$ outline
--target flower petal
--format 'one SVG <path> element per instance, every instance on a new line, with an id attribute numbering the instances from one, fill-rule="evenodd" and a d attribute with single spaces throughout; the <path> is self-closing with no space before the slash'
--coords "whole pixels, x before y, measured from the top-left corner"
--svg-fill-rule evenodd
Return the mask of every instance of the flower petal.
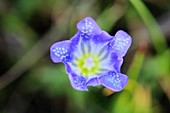
<path id="1" fill-rule="evenodd" d="M 123 58 L 121 57 L 117 57 L 119 56 L 115 53 L 111 53 L 111 61 L 109 61 L 113 64 L 113 68 L 118 72 L 120 72 L 121 66 L 123 62 Z"/>
<path id="2" fill-rule="evenodd" d="M 123 58 L 120 58 L 116 60 L 114 64 L 114 69 L 118 72 L 120 72 L 123 61 Z"/>
<path id="3" fill-rule="evenodd" d="M 81 34 L 81 37 L 89 39 L 87 38 L 90 38 L 92 36 L 100 34 L 101 30 L 100 28 L 94 20 L 90 17 L 86 17 L 86 18 L 77 23 L 77 27 Z"/>
<path id="4" fill-rule="evenodd" d="M 99 85 L 99 82 L 97 77 L 93 78 L 92 78 L 87 81 L 86 86 L 95 86 Z"/>
<path id="5" fill-rule="evenodd" d="M 107 32 L 103 31 L 102 30 L 101 34 L 94 37 L 93 38 L 92 40 L 96 43 L 103 43 L 103 44 L 107 42 L 112 40 L 113 38 L 113 36 L 110 36 Z"/>
<path id="6" fill-rule="evenodd" d="M 130 46 L 132 41 L 131 37 L 125 32 L 123 30 L 119 30 L 115 35 L 115 37 L 109 44 L 110 49 L 114 52 L 116 52 L 119 56 L 123 57 L 126 53 Z"/>
<path id="7" fill-rule="evenodd" d="M 74 46 L 78 44 L 80 39 L 80 33 L 79 32 L 75 34 L 70 40 L 72 46 L 70 46 L 74 48 Z"/>
<path id="8" fill-rule="evenodd" d="M 57 63 L 60 62 L 67 62 L 71 60 L 70 51 L 69 53 L 70 41 L 68 40 L 65 41 L 57 42 L 52 45 L 50 49 L 50 56 L 53 62 Z"/>
<path id="9" fill-rule="evenodd" d="M 79 76 L 74 73 L 68 73 L 71 84 L 74 89 L 82 91 L 88 91 L 86 84 L 86 78 L 82 77 L 84 76 Z"/>
<path id="10" fill-rule="evenodd" d="M 112 71 L 108 72 L 108 73 L 104 75 L 99 78 L 101 84 L 106 87 L 112 90 L 117 92 L 122 90 L 125 86 L 127 84 L 128 78 L 126 75 L 119 73 L 114 72 L 116 71 Z"/>

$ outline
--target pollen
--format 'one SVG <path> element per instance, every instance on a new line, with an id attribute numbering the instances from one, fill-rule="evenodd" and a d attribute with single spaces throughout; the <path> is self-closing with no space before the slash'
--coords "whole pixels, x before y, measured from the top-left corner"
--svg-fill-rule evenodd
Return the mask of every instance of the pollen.
<path id="1" fill-rule="evenodd" d="M 94 63 L 93 57 L 88 57 L 84 62 L 83 68 L 88 68 L 86 69 L 91 70 L 95 65 L 95 61 Z"/>
<path id="2" fill-rule="evenodd" d="M 88 54 L 89 55 L 84 55 L 84 56 L 77 60 L 76 64 L 81 74 L 88 77 L 88 76 L 96 74 L 99 70 L 99 58 L 98 57 L 94 55 Z"/>

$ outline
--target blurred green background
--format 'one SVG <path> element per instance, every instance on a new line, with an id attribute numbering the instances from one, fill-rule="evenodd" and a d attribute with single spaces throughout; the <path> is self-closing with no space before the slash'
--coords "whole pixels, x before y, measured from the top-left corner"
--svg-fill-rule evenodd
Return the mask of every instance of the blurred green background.
<path id="1" fill-rule="evenodd" d="M 169 113 L 170 111 L 170 26 L 170 0 L 83 0 L 0 0 L 0 113 Z M 101 86 L 95 87 L 89 87 L 89 92 L 81 92 L 73 89 L 67 76 L 63 64 L 56 64 L 52 63 L 49 57 L 49 47 L 54 42 L 71 38 L 77 31 L 76 23 L 87 16 L 94 18 L 102 29 L 106 31 L 111 35 L 115 34 L 117 30 L 122 29 L 129 33 L 132 37 L 133 41 L 132 45 L 124 59 L 124 63 L 121 71 L 129 76 L 128 84 L 123 91 L 117 93 L 113 92 L 108 89 Z"/>

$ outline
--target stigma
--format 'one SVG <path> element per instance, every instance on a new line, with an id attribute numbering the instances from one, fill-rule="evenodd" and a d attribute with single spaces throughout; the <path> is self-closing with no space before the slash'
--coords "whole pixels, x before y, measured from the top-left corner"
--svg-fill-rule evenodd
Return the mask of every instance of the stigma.
<path id="1" fill-rule="evenodd" d="M 90 71 L 95 65 L 95 61 L 94 63 L 93 56 L 92 58 L 91 56 L 87 58 L 84 62 L 83 68 L 85 68 L 89 70 Z"/>

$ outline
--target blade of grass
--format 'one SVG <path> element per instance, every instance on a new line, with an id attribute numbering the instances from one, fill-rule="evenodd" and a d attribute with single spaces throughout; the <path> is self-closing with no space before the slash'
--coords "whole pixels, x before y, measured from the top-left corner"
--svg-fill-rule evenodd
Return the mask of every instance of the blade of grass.
<path id="1" fill-rule="evenodd" d="M 158 52 L 156 53 L 161 53 L 166 50 L 167 46 L 165 38 L 158 24 L 152 15 L 147 8 L 143 3 L 141 0 L 129 0 L 132 5 L 138 13 L 142 19 L 148 29 L 149 32 L 151 36 L 150 36 L 155 49 Z"/>
<path id="2" fill-rule="evenodd" d="M 122 5 L 118 3 L 115 3 L 112 7 L 106 8 L 101 14 L 97 20 L 97 22 L 100 26 L 100 27 L 106 31 L 108 31 L 113 27 L 116 22 L 117 21 L 123 16 L 126 11 L 126 7 L 127 9 L 126 5 Z"/>

